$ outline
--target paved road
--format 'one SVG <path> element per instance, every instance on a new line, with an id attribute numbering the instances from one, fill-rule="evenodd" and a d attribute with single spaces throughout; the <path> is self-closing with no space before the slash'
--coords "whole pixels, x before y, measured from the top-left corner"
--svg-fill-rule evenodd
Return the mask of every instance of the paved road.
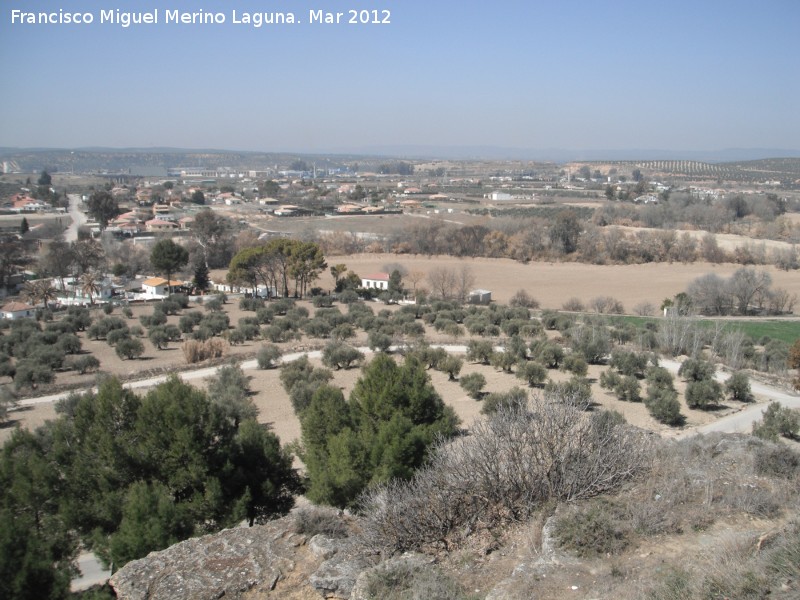
<path id="1" fill-rule="evenodd" d="M 77 241 L 78 237 L 78 228 L 88 220 L 85 214 L 81 209 L 81 196 L 77 194 L 68 194 L 69 205 L 68 213 L 73 221 L 64 233 L 64 241 L 71 242 Z"/>
<path id="2" fill-rule="evenodd" d="M 75 592 L 85 590 L 95 585 L 100 585 L 106 582 L 111 576 L 110 570 L 104 569 L 98 559 L 92 553 L 84 552 L 78 556 L 77 563 L 82 575 L 72 580 L 71 585 L 71 591 Z"/>
<path id="3" fill-rule="evenodd" d="M 76 390 L 20 400 L 17 405 L 24 406 L 52 403 L 66 398 L 73 393 L 85 393 L 91 390 L 87 389 L 81 390 Z M 221 367 L 215 366 L 185 371 L 175 371 L 183 381 L 189 381 L 202 379 L 214 376 Z M 125 382 L 122 387 L 133 390 L 153 387 L 167 380 L 170 375 L 161 375 L 144 379 Z M 281 357 L 281 362 L 289 362 L 307 354 L 311 358 L 317 358 L 321 357 L 321 351 L 312 351 L 310 352 L 300 352 L 288 354 Z M 240 367 L 244 370 L 253 370 L 257 368 L 257 362 L 254 358 L 240 363 Z M 92 387 L 91 391 L 96 392 L 98 388 Z"/>
<path id="4" fill-rule="evenodd" d="M 720 432 L 749 432 L 754 421 L 760 419 L 766 406 L 762 403 L 744 409 L 736 413 L 722 417 L 711 423 L 681 433 L 678 438 L 699 433 Z M 800 409 L 800 395 L 751 380 L 751 388 L 754 394 L 770 402 L 776 401 L 787 407 Z M 207 378 L 215 375 L 220 367 L 208 367 L 178 372 L 182 380 L 189 381 Z M 69 397 L 70 391 L 51 395 L 21 400 L 18 404 L 25 406 L 54 402 Z M 164 375 L 124 383 L 124 387 L 131 389 L 149 388 L 165 381 L 168 376 Z M 303 355 L 307 355 L 311 358 L 320 358 L 321 351 L 310 352 L 298 352 L 285 355 L 281 358 L 281 362 L 288 362 L 296 359 Z M 663 359 L 659 363 L 673 373 L 677 373 L 681 363 L 675 360 Z M 450 353 L 465 353 L 468 348 L 464 345 L 441 345 Z M 255 358 L 241 363 L 241 367 L 244 371 L 257 369 L 257 362 Z M 715 377 L 723 383 L 727 378 L 727 374 L 718 372 Z M 372 352 L 367 348 L 361 347 L 361 351 L 367 353 Z"/>
<path id="5" fill-rule="evenodd" d="M 727 433 L 751 433 L 753 422 L 761 419 L 767 404 L 762 403 L 745 408 L 735 413 L 722 417 L 711 423 L 682 432 L 677 437 L 686 437 L 702 433 L 720 432 Z M 755 381 L 750 382 L 752 393 L 771 402 L 775 401 L 786 407 L 800 409 L 800 395 Z M 681 363 L 675 360 L 661 359 L 659 364 L 674 373 L 678 373 Z M 714 378 L 723 384 L 729 376 L 727 373 L 717 372 Z"/>

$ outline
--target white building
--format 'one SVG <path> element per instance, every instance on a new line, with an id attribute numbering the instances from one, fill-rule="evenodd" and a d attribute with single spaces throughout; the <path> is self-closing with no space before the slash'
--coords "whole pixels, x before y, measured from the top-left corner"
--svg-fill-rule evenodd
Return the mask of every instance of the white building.
<path id="1" fill-rule="evenodd" d="M 147 298 L 163 298 L 168 296 L 170 287 L 174 288 L 183 285 L 182 282 L 173 280 L 168 282 L 166 279 L 159 277 L 153 277 L 143 281 L 142 284 L 143 295 Z"/>
<path id="2" fill-rule="evenodd" d="M 513 200 L 513 196 L 507 192 L 493 191 L 488 196 L 490 200 L 495 201 L 508 201 Z"/>
<path id="3" fill-rule="evenodd" d="M 9 302 L 0 309 L 2 313 L 2 318 L 9 320 L 15 320 L 25 318 L 31 318 L 35 316 L 35 308 L 27 304 L 20 302 Z"/>
<path id="4" fill-rule="evenodd" d="M 364 288 L 375 289 L 388 290 L 390 275 L 386 273 L 376 273 L 361 278 L 361 286 Z"/>
<path id="5" fill-rule="evenodd" d="M 476 304 L 487 305 L 491 303 L 491 291 L 482 289 L 477 289 L 469 292 L 467 299 L 469 304 Z"/>

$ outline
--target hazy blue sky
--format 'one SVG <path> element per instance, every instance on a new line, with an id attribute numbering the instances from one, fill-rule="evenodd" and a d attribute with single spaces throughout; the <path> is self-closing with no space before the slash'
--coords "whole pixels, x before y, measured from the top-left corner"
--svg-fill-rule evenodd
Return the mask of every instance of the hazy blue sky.
<path id="1" fill-rule="evenodd" d="M 391 145 L 482 146 L 588 149 L 654 148 L 696 150 L 734 147 L 799 148 L 800 140 L 800 0 L 586 0 L 468 2 L 451 0 L 316 0 L 136 0 L 3 0 L 0 34 L 3 85 L 0 97 L 0 146 L 55 147 L 105 146 L 124 147 L 166 146 L 274 151 L 327 151 Z M 309 25 L 308 8 L 346 12 L 348 8 L 390 9 L 391 25 Z M 12 10 L 89 11 L 96 17 L 92 25 L 26 25 L 10 23 Z M 162 24 L 122 26 L 99 22 L 101 8 L 141 11 L 159 8 Z M 232 11 L 294 11 L 301 24 L 253 26 L 232 23 Z M 224 13 L 224 25 L 164 25 L 166 9 Z"/>

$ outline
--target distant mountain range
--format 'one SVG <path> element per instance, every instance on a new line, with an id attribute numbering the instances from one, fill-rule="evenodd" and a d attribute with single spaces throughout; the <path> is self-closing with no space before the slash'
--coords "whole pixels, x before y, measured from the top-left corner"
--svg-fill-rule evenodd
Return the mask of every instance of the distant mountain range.
<path id="1" fill-rule="evenodd" d="M 182 166 L 249 168 L 277 167 L 284 168 L 298 158 L 316 166 L 336 168 L 357 162 L 365 166 L 389 159 L 426 160 L 517 160 L 562 163 L 580 161 L 622 161 L 683 160 L 717 163 L 745 161 L 773 158 L 800 158 L 800 150 L 761 148 L 735 148 L 718 150 L 600 149 L 588 150 L 515 148 L 494 146 L 454 146 L 388 145 L 347 148 L 332 148 L 308 153 L 296 152 L 269 152 L 161 147 L 147 148 L 118 148 L 96 147 L 72 148 L 22 148 L 0 147 L 0 161 L 13 161 L 26 171 L 36 171 L 46 168 L 63 171 L 130 170 L 152 169 L 159 170 Z"/>
<path id="2" fill-rule="evenodd" d="M 781 157 L 800 157 L 800 150 L 765 148 L 733 148 L 717 150 L 609 149 L 576 150 L 572 149 L 550 148 L 540 149 L 491 146 L 435 146 L 407 145 L 405 146 L 371 146 L 350 149 L 353 154 L 390 156 L 421 159 L 432 158 L 461 160 L 474 159 L 505 160 L 522 160 L 543 161 L 560 163 L 579 161 L 690 160 L 709 162 L 723 162 L 742 161 Z"/>

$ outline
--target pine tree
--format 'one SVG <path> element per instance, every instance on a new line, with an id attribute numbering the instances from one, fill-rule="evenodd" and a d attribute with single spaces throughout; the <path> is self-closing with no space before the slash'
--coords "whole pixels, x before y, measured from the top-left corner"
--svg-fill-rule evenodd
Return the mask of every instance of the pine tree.
<path id="1" fill-rule="evenodd" d="M 450 437 L 456 433 L 458 420 L 451 408 L 447 407 L 433 387 L 424 366 L 417 357 L 409 355 L 401 366 L 389 355 L 378 354 L 365 368 L 347 403 L 339 390 L 325 386 L 317 390 L 301 419 L 304 459 L 310 478 L 308 497 L 314 501 L 342 507 L 351 506 L 366 486 L 396 478 L 408 479 L 424 462 L 428 446 L 439 436 Z"/>
<path id="2" fill-rule="evenodd" d="M 204 292 L 208 290 L 210 286 L 209 269 L 202 261 L 195 269 L 193 281 L 193 287 L 201 292 Z"/>

